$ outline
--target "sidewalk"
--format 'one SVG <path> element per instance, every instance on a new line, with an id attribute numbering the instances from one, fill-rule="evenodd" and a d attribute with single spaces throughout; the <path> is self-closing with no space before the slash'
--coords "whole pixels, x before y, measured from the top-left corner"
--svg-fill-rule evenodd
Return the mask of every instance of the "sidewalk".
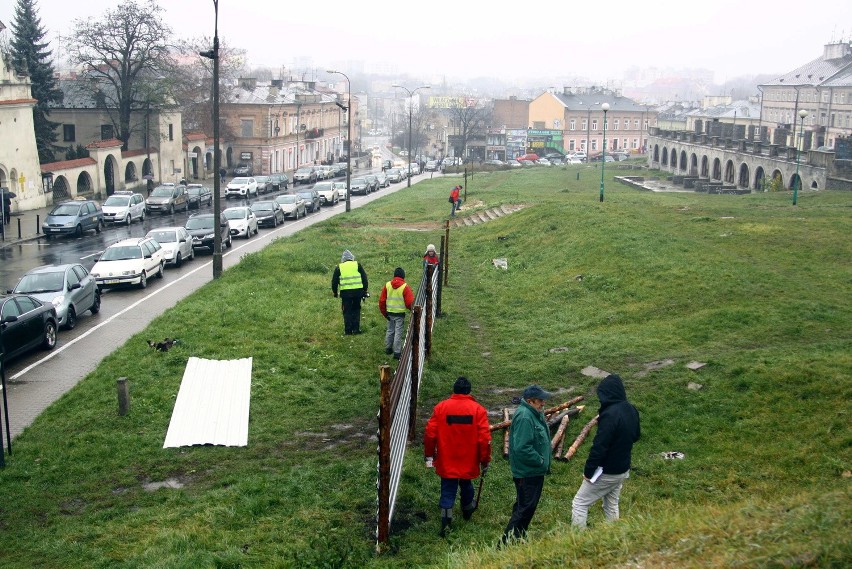
<path id="1" fill-rule="evenodd" d="M 37 239 L 43 236 L 41 232 L 41 223 L 43 223 L 53 206 L 20 212 L 12 212 L 11 217 L 10 224 L 4 226 L 5 234 L 0 233 L 0 249 L 25 241 Z"/>

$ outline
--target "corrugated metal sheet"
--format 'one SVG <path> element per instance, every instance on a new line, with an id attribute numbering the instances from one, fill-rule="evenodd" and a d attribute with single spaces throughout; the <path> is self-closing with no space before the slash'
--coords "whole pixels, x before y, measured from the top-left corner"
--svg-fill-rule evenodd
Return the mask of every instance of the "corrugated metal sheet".
<path id="1" fill-rule="evenodd" d="M 164 448 L 208 444 L 228 446 L 247 446 L 252 362 L 252 358 L 219 361 L 191 357 L 187 363 L 164 443 Z"/>

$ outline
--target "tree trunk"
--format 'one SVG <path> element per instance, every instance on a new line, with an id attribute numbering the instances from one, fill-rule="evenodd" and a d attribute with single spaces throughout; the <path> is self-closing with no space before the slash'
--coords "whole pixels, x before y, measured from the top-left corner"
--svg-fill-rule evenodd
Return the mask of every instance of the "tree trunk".
<path id="1" fill-rule="evenodd" d="M 574 455 L 581 444 L 583 443 L 591 429 L 597 424 L 599 415 L 597 415 L 585 425 L 577 437 L 564 456 L 564 460 L 570 460 Z"/>

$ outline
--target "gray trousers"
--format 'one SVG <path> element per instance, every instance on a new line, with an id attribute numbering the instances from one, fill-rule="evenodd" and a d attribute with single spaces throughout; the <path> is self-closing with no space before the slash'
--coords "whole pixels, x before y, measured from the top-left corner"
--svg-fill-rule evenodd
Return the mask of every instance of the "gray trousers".
<path id="1" fill-rule="evenodd" d="M 605 516 L 608 521 L 615 521 L 619 519 L 619 500 L 624 480 L 629 477 L 629 471 L 616 475 L 610 475 L 602 474 L 594 484 L 584 479 L 572 502 L 572 525 L 579 528 L 586 528 L 588 510 L 597 501 L 601 499 Z"/>
<path id="2" fill-rule="evenodd" d="M 387 327 L 385 342 L 385 346 L 388 350 L 392 349 L 394 354 L 400 354 L 404 337 L 404 328 L 405 314 L 392 313 L 388 312 Z"/>

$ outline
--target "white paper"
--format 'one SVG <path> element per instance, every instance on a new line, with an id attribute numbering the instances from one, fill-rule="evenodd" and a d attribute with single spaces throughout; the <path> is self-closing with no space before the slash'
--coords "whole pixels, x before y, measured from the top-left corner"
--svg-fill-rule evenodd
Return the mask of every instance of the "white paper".
<path id="1" fill-rule="evenodd" d="M 594 484 L 597 480 L 602 474 L 603 470 L 601 466 L 599 466 L 595 471 L 590 479 L 590 483 Z"/>

